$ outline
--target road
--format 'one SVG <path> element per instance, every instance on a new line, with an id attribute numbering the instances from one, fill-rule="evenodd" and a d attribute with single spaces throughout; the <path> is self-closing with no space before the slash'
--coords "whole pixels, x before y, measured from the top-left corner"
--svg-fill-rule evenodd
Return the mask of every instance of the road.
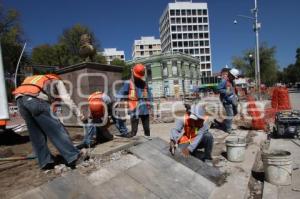
<path id="1" fill-rule="evenodd" d="M 296 91 L 294 90 L 290 90 L 290 99 L 292 107 L 292 109 L 295 109 L 300 110 L 300 90 Z"/>

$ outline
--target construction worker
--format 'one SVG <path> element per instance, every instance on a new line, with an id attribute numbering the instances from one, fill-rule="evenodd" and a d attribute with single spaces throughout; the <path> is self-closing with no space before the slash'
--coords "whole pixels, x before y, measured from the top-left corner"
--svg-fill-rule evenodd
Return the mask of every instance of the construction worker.
<path id="1" fill-rule="evenodd" d="M 24 119 L 28 129 L 31 142 L 36 155 L 37 155 L 38 162 L 41 169 L 52 169 L 54 166 L 54 161 L 47 145 L 47 138 L 49 138 L 53 144 L 55 146 L 66 161 L 69 166 L 75 166 L 82 158 L 80 151 L 74 146 L 66 130 L 59 120 L 51 110 L 51 104 L 58 95 L 62 100 L 78 118 L 82 119 L 82 115 L 77 107 L 71 99 L 67 92 L 64 84 L 58 75 L 51 74 L 45 75 L 36 75 L 25 78 L 22 84 L 13 91 L 20 113 L 23 118 Z"/>
<path id="2" fill-rule="evenodd" d="M 110 134 L 107 129 L 110 124 L 109 117 L 111 115 L 109 109 L 111 109 L 111 101 L 110 97 L 106 94 L 99 91 L 98 91 L 91 94 L 88 99 L 90 114 L 89 118 L 85 119 L 85 123 L 88 123 L 84 126 L 85 134 L 82 143 L 77 146 L 78 149 L 91 147 L 92 146 L 98 143 L 108 141 L 113 139 L 113 135 Z M 93 139 L 96 134 L 96 142 L 93 142 Z"/>
<path id="3" fill-rule="evenodd" d="M 136 64 L 132 70 L 132 79 L 126 81 L 120 90 L 117 97 L 120 100 L 128 100 L 129 112 L 131 119 L 131 133 L 123 132 L 125 137 L 129 137 L 134 136 L 137 134 L 139 119 L 141 119 L 143 124 L 144 134 L 148 139 L 150 135 L 150 127 L 149 125 L 150 121 L 149 115 L 151 107 L 152 95 L 149 89 L 147 84 L 144 79 L 145 75 L 145 66 L 141 64 Z M 125 125 L 123 121 L 120 121 L 120 124 L 124 126 Z"/>
<path id="4" fill-rule="evenodd" d="M 239 76 L 239 72 L 237 69 L 233 68 L 231 69 L 223 69 L 221 73 L 222 77 L 222 79 L 218 85 L 217 89 L 220 94 L 220 100 L 222 103 L 225 109 L 226 113 L 226 120 L 225 118 L 223 122 L 222 125 L 223 130 L 228 133 L 232 133 L 232 121 L 234 116 L 237 115 L 238 103 L 234 81 Z"/>
<path id="5" fill-rule="evenodd" d="M 199 157 L 198 149 L 204 148 L 204 153 L 200 158 L 202 161 L 211 162 L 212 158 L 211 155 L 213 147 L 213 137 L 209 130 L 209 126 L 207 121 L 208 117 L 205 116 L 203 107 L 199 105 L 192 105 L 189 110 L 185 113 L 184 118 L 176 121 L 176 127 L 171 130 L 170 135 L 170 151 L 174 156 L 176 143 L 182 151 L 183 156 L 189 156 L 190 154 L 194 156 Z M 182 130 L 184 131 L 182 134 Z"/>

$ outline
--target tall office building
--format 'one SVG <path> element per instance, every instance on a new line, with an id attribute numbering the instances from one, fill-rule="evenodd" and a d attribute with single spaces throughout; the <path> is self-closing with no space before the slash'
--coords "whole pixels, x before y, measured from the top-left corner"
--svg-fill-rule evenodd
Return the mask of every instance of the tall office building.
<path id="1" fill-rule="evenodd" d="M 102 51 L 102 55 L 106 58 L 107 64 L 111 64 L 111 62 L 115 59 L 117 59 L 125 61 L 125 55 L 124 51 L 117 51 L 117 49 L 115 48 L 105 48 L 103 52 Z"/>
<path id="2" fill-rule="evenodd" d="M 155 39 L 155 37 L 151 36 L 149 37 L 141 37 L 141 39 L 139 40 L 135 40 L 134 42 L 132 56 L 133 59 L 142 58 L 148 57 L 153 55 L 157 55 L 161 53 L 161 44 L 160 39 Z"/>
<path id="3" fill-rule="evenodd" d="M 207 3 L 194 3 L 191 1 L 188 2 L 181 2 L 169 3 L 162 15 L 160 19 L 160 35 L 162 51 L 163 53 L 168 51 L 185 53 L 197 58 L 200 60 L 200 68 L 202 76 L 212 76 L 211 48 L 210 42 L 209 19 Z"/>

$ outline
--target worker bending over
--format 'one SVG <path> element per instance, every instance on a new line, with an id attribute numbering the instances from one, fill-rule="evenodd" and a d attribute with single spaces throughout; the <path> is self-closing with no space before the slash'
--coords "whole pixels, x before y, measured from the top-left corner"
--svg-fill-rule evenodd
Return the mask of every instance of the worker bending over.
<path id="1" fill-rule="evenodd" d="M 86 123 L 84 127 L 85 133 L 84 138 L 81 144 L 80 144 L 76 147 L 80 149 L 83 148 L 87 148 L 95 145 L 95 144 L 111 140 L 113 139 L 113 135 L 109 134 L 108 128 L 110 124 L 110 120 L 109 116 L 111 115 L 111 111 L 108 110 L 111 108 L 111 101 L 110 97 L 106 94 L 99 91 L 98 91 L 91 94 L 88 99 L 90 114 L 88 118 L 86 118 L 84 122 Z M 96 136 L 96 140 L 94 142 L 94 136 Z"/>
<path id="2" fill-rule="evenodd" d="M 170 137 L 170 152 L 174 155 L 176 143 L 182 151 L 183 156 L 189 156 L 190 154 L 196 156 L 197 150 L 203 148 L 204 148 L 204 156 L 200 158 L 203 161 L 211 161 L 212 159 L 211 155 L 213 147 L 213 137 L 209 130 L 209 125 L 205 122 L 207 118 L 204 114 L 203 106 L 197 105 L 192 105 L 190 111 L 185 114 L 183 119 L 176 120 L 176 127 L 171 130 Z"/>
<path id="3" fill-rule="evenodd" d="M 13 93 L 15 97 L 21 115 L 25 121 L 28 129 L 31 142 L 34 150 L 37 156 L 38 162 L 41 169 L 52 169 L 54 166 L 54 161 L 47 145 L 47 138 L 49 138 L 53 144 L 55 146 L 66 161 L 69 166 L 75 166 L 77 161 L 81 158 L 80 152 L 73 144 L 66 130 L 52 111 L 50 105 L 58 96 L 72 111 L 80 120 L 82 116 L 79 110 L 72 100 L 67 92 L 64 84 L 58 75 L 51 74 L 46 75 L 38 75 L 27 77 L 19 87 L 17 87 Z"/>

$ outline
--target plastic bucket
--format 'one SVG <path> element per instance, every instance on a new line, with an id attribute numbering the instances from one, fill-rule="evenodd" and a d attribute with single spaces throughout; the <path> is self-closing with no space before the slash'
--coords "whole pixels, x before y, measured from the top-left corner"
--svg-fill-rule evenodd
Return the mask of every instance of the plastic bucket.
<path id="1" fill-rule="evenodd" d="M 226 140 L 227 158 L 227 159 L 232 162 L 240 162 L 244 161 L 245 157 L 246 141 L 244 137 L 233 137 Z"/>
<path id="2" fill-rule="evenodd" d="M 279 150 L 274 150 L 270 151 L 266 151 L 262 153 L 262 157 L 264 169 L 265 177 L 266 181 L 272 184 L 277 185 L 290 185 L 291 183 L 292 169 L 292 162 L 291 153 L 287 151 Z"/>

